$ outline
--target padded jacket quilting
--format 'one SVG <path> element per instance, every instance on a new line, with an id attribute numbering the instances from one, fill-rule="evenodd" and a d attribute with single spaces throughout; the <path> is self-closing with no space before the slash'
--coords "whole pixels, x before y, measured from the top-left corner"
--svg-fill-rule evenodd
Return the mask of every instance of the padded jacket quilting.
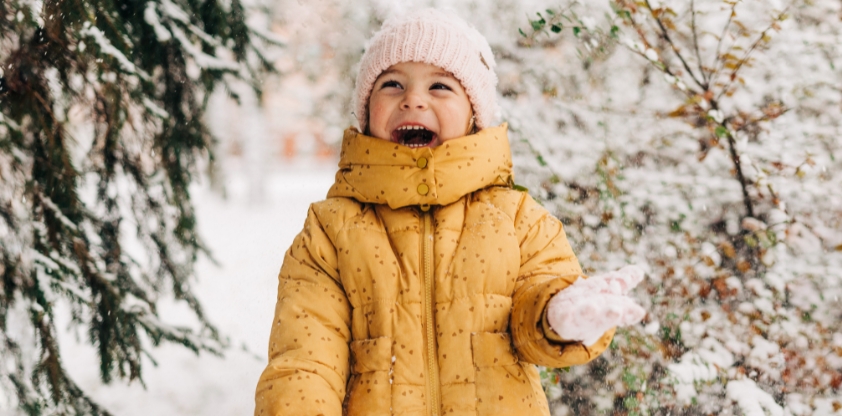
<path id="1" fill-rule="evenodd" d="M 535 365 L 563 367 L 589 362 L 601 353 L 611 341 L 612 329 L 590 348 L 576 342 L 555 342 L 546 336 L 542 318 L 548 299 L 577 279 L 582 272 L 563 231 L 562 224 L 525 193 L 511 189 L 511 161 L 505 125 L 449 141 L 436 148 L 414 149 L 364 135 L 350 128 L 343 139 L 340 168 L 326 200 L 311 205 L 304 227 L 287 252 L 279 276 L 277 304 L 270 337 L 269 362 L 257 385 L 255 415 L 499 415 L 550 415 Z"/>

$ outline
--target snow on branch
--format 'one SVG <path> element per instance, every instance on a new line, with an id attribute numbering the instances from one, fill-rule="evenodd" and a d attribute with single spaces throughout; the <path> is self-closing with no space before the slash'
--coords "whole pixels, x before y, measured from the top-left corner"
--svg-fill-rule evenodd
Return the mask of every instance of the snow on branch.
<path id="1" fill-rule="evenodd" d="M 15 131 L 19 131 L 21 129 L 20 125 L 15 122 L 15 121 L 8 119 L 5 118 L 2 112 L 0 112 L 0 125 L 4 125 L 9 128 Z"/>
<path id="2" fill-rule="evenodd" d="M 143 106 L 153 114 L 163 119 L 166 119 L 170 117 L 169 113 L 165 110 L 156 104 L 151 100 L 147 97 L 145 95 L 142 99 Z"/>
<path id="3" fill-rule="evenodd" d="M 169 0 L 162 0 L 160 4 L 163 13 L 165 13 L 168 17 L 186 24 L 190 24 L 190 19 L 188 14 L 182 9 L 171 1 Z"/>
<path id="4" fill-rule="evenodd" d="M 247 25 L 249 30 L 253 33 L 257 35 L 262 39 L 272 44 L 279 46 L 287 46 L 288 40 L 280 36 L 257 25 L 248 23 Z"/>
<path id="5" fill-rule="evenodd" d="M 784 416 L 784 411 L 781 406 L 777 404 L 772 396 L 758 387 L 755 382 L 749 379 L 731 381 L 727 384 L 726 389 L 728 398 L 736 402 L 743 411 L 746 416 Z"/>
<path id="6" fill-rule="evenodd" d="M 166 42 L 170 40 L 172 36 L 168 29 L 161 24 L 159 16 L 156 10 L 155 3 L 150 1 L 146 5 L 144 12 L 144 19 L 153 29 L 159 42 Z"/>
<path id="7" fill-rule="evenodd" d="M 145 313 L 137 314 L 137 319 L 156 340 L 161 338 L 180 343 L 197 353 L 201 350 L 205 350 L 214 354 L 221 354 L 221 351 L 224 346 L 217 342 L 210 342 L 204 337 L 198 336 L 190 330 L 186 328 L 175 327 L 161 322 L 158 318 L 153 315 Z"/>
<path id="8" fill-rule="evenodd" d="M 39 193 L 39 197 L 44 207 L 48 208 L 59 221 L 66 227 L 70 230 L 78 231 L 77 225 L 71 220 L 64 215 L 61 210 L 48 196 Z"/>
<path id="9" fill-rule="evenodd" d="M 199 47 L 195 45 L 189 40 L 184 32 L 179 28 L 174 25 L 171 29 L 175 37 L 183 46 L 188 53 L 192 56 L 199 67 L 208 69 L 227 70 L 235 72 L 240 70 L 240 65 L 230 61 L 226 61 L 203 52 Z"/>
<path id="10" fill-rule="evenodd" d="M 136 67 L 120 50 L 115 47 L 100 29 L 90 24 L 87 20 L 83 25 L 83 29 L 79 33 L 83 36 L 92 37 L 99 47 L 101 53 L 111 56 L 117 60 L 123 70 L 128 73 L 137 75 L 147 81 L 150 79 L 149 75 L 141 69 Z"/>
<path id="11" fill-rule="evenodd" d="M 193 24 L 190 20 L 188 15 L 178 6 L 169 0 L 162 0 L 161 5 L 162 11 L 170 18 L 183 24 L 189 30 L 209 45 L 217 47 L 223 47 L 222 43 L 217 39 L 209 35 L 204 31 Z"/>

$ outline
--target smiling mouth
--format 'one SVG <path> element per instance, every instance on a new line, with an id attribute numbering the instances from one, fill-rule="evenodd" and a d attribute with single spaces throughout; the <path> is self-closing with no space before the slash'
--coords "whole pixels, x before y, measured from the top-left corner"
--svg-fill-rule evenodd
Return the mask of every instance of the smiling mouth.
<path id="1" fill-rule="evenodd" d="M 392 141 L 406 146 L 415 148 L 427 146 L 433 142 L 436 138 L 436 134 L 422 126 L 414 125 L 409 125 L 405 126 L 401 126 L 392 132 Z"/>

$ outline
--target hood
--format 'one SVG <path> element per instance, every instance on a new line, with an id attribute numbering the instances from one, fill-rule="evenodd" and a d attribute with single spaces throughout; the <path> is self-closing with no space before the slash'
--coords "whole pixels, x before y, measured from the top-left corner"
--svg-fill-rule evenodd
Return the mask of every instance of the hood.
<path id="1" fill-rule="evenodd" d="M 388 204 L 393 209 L 414 205 L 447 205 L 467 194 L 492 185 L 508 186 L 511 182 L 512 170 L 511 156 L 507 134 L 507 124 L 486 128 L 475 134 L 449 140 L 435 148 L 413 148 L 362 134 L 354 127 L 345 130 L 340 156 L 339 169 L 336 175 L 335 182 L 328 192 L 328 197 L 350 197 L 364 203 Z"/>

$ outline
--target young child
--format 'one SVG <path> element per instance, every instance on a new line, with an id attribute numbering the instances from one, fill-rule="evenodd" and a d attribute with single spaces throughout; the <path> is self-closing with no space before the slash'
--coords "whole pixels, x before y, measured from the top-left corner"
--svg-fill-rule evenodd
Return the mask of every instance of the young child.
<path id="1" fill-rule="evenodd" d="M 355 111 L 361 130 L 350 128 L 344 135 L 338 172 L 325 200 L 311 205 L 304 228 L 287 252 L 279 276 L 277 305 L 269 343 L 269 362 L 257 385 L 255 415 L 550 415 L 536 366 L 565 367 L 593 361 L 610 343 L 616 325 L 639 322 L 644 312 L 624 294 L 643 277 L 638 269 L 585 279 L 559 222 L 526 193 L 512 189 L 512 169 L 506 125 L 494 126 L 496 103 L 495 61 L 486 40 L 464 21 L 448 13 L 429 9 L 390 19 L 372 39 L 362 59 L 356 83 Z"/>

